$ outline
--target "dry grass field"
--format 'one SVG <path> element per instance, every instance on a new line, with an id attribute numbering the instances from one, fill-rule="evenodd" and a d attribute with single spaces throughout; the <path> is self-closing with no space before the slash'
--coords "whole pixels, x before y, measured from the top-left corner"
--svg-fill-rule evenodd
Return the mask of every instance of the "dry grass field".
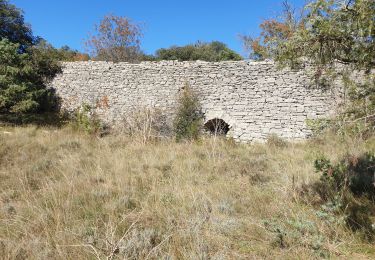
<path id="1" fill-rule="evenodd" d="M 333 135 L 300 143 L 236 144 L 230 141 L 208 138 L 192 143 L 177 143 L 171 140 L 145 143 L 125 136 L 114 135 L 98 138 L 74 131 L 70 127 L 58 128 L 0 127 L 0 258 L 5 259 L 261 259 L 304 259 L 311 258 L 375 259 L 375 245 L 362 239 L 360 235 L 350 232 L 340 219 L 326 212 L 322 214 L 322 207 L 306 187 L 320 177 L 313 169 L 314 159 L 322 152 L 334 160 L 347 153 L 358 154 L 364 150 L 375 149 L 375 140 L 346 139 Z"/>

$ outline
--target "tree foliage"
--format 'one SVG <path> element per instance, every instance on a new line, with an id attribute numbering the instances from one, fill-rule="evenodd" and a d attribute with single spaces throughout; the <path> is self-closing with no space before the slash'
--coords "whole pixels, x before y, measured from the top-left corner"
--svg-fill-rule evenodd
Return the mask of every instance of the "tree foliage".
<path id="1" fill-rule="evenodd" d="M 51 91 L 47 89 L 47 84 L 61 69 L 56 59 L 52 56 L 46 50 L 45 46 L 41 45 L 41 38 L 34 37 L 30 27 L 26 25 L 21 11 L 5 0 L 0 0 L 0 100 L 0 113 L 22 113 L 39 112 L 51 110 L 55 104 L 53 104 L 55 100 Z M 50 45 L 49 48 L 54 48 Z"/>
<path id="2" fill-rule="evenodd" d="M 98 60 L 121 62 L 121 61 L 132 62 L 138 61 L 142 55 L 140 48 L 140 44 L 142 36 L 142 27 L 138 24 L 133 23 L 129 18 L 118 16 L 111 14 L 104 17 L 99 24 L 95 26 L 95 33 L 89 36 L 89 38 L 85 44 L 91 56 Z"/>
<path id="3" fill-rule="evenodd" d="M 250 37 L 244 38 L 245 42 L 252 50 L 253 57 L 260 59 L 265 58 L 274 58 L 279 64 L 295 68 L 302 67 L 307 63 L 315 68 L 314 80 L 319 83 L 331 84 L 332 80 L 340 78 L 344 83 L 350 103 L 346 110 L 345 117 L 349 116 L 351 120 L 360 118 L 369 119 L 371 124 L 375 126 L 375 78 L 374 74 L 375 66 L 375 1 L 371 0 L 312 0 L 303 10 L 300 17 L 296 18 L 295 11 L 287 3 L 281 20 L 267 20 L 261 26 L 262 32 L 260 37 L 254 40 Z M 361 80 L 354 79 L 353 72 L 359 73 Z"/>
<path id="4" fill-rule="evenodd" d="M 371 0 L 315 0 L 306 6 L 306 15 L 303 21 L 304 25 L 299 27 L 293 35 L 286 41 L 281 41 L 279 45 L 276 57 L 278 61 L 293 65 L 297 65 L 306 61 L 314 62 L 317 65 L 331 65 L 336 62 L 352 65 L 357 69 L 363 69 L 368 70 L 374 68 L 375 64 L 375 1 Z"/>
<path id="5" fill-rule="evenodd" d="M 168 60 L 191 61 L 195 60 L 212 61 L 217 61 L 238 60 L 242 60 L 241 56 L 232 50 L 228 48 L 225 44 L 217 41 L 214 41 L 210 43 L 205 43 L 199 42 L 181 47 L 176 46 L 166 49 L 161 49 L 157 50 L 156 55 L 156 60 Z"/>
<path id="6" fill-rule="evenodd" d="M 364 119 L 365 131 L 373 134 L 375 122 L 375 0 L 313 0 L 304 8 L 302 19 L 297 22 L 294 18 L 275 21 L 266 21 L 273 26 L 263 26 L 261 36 L 263 40 L 252 46 L 253 52 L 261 58 L 268 57 L 275 59 L 280 65 L 303 69 L 306 65 L 314 67 L 314 78 L 319 84 L 324 80 L 327 85 L 338 79 L 344 83 L 349 99 L 344 113 L 340 114 L 337 121 L 344 124 L 344 128 L 348 126 L 347 122 L 358 122 Z M 374 155 L 372 151 L 359 157 L 353 156 L 345 158 L 335 165 L 325 158 L 321 158 L 315 162 L 316 169 L 323 174 L 315 188 L 322 200 L 332 205 L 337 205 L 337 209 L 344 214 L 348 226 L 356 231 L 362 230 L 368 238 L 373 239 L 374 233 L 371 217 L 375 212 L 374 201 Z"/>
<path id="7" fill-rule="evenodd" d="M 28 53 L 19 53 L 20 44 L 13 43 L 6 39 L 0 40 L 0 112 L 5 113 L 9 112 L 14 113 L 39 112 L 44 111 L 49 109 L 51 94 L 47 89 L 45 84 L 49 80 L 60 70 L 59 65 L 53 60 L 40 54 L 38 49 L 33 47 Z"/>
<path id="8" fill-rule="evenodd" d="M 307 61 L 319 65 L 330 65 L 335 62 L 339 62 L 353 65 L 359 69 L 369 69 L 375 67 L 375 18 L 375 2 L 372 0 L 313 0 L 298 13 L 286 0 L 283 5 L 284 7 L 283 13 L 279 19 L 272 19 L 266 20 L 260 25 L 261 33 L 259 37 L 255 39 L 249 36 L 243 36 L 244 45 L 253 52 L 250 54 L 259 59 L 266 58 L 273 58 L 292 67 Z"/>
<path id="9" fill-rule="evenodd" d="M 15 6 L 10 4 L 8 0 L 0 0 L 0 40 L 5 38 L 14 43 L 18 43 L 21 50 L 25 51 L 27 47 L 31 46 L 34 42 L 35 38 L 32 33 L 31 27 L 27 25 L 24 21 L 24 17 L 23 16 L 22 11 Z"/>
<path id="10" fill-rule="evenodd" d="M 283 1 L 283 9 L 282 13 L 280 17 L 268 19 L 263 21 L 260 25 L 261 32 L 259 36 L 255 38 L 251 36 L 245 35 L 240 36 L 243 42 L 245 49 L 249 54 L 249 58 L 256 60 L 260 60 L 273 58 L 277 55 L 277 51 L 280 44 L 289 40 L 297 29 L 304 26 L 303 21 L 303 11 L 298 12 L 288 1 Z"/>
<path id="11" fill-rule="evenodd" d="M 304 26 L 299 27 L 287 41 L 280 41 L 277 50 L 275 58 L 279 63 L 293 67 L 297 67 L 307 62 L 313 65 L 316 69 L 315 77 L 319 80 L 321 78 L 328 78 L 334 79 L 340 77 L 347 87 L 346 91 L 351 102 L 345 114 L 353 118 L 363 118 L 370 121 L 370 125 L 374 126 L 375 110 L 375 77 L 374 73 L 375 65 L 375 1 L 371 0 L 315 0 L 306 6 L 306 16 L 303 21 Z M 356 71 L 360 74 L 361 80 L 356 79 L 352 73 Z M 343 64 L 343 66 L 337 66 L 337 64 Z"/>
<path id="12" fill-rule="evenodd" d="M 46 41 L 42 39 L 40 39 L 34 46 L 34 48 L 36 48 L 47 57 L 48 57 L 54 60 L 63 61 L 88 61 L 90 58 L 88 54 L 82 53 L 76 50 L 71 49 L 69 46 L 64 46 L 58 49 L 54 47 Z"/>

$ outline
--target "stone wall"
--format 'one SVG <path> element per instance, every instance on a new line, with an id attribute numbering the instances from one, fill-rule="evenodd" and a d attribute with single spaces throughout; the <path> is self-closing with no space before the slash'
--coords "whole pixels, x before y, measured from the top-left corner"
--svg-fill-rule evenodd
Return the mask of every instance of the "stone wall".
<path id="1" fill-rule="evenodd" d="M 309 135 L 310 131 L 306 125 L 306 119 L 314 119 L 329 116 L 333 114 L 338 103 L 336 96 L 332 91 L 312 86 L 309 82 L 309 78 L 304 71 L 278 70 L 275 64 L 271 61 L 258 62 L 246 61 L 211 63 L 199 61 L 193 62 L 161 61 L 163 62 L 143 62 L 139 64 L 100 62 L 80 62 L 64 63 L 64 69 L 62 74 L 58 75 L 52 83 L 58 94 L 62 99 L 62 107 L 70 112 L 85 103 L 94 107 L 102 120 L 112 124 L 120 124 L 127 114 L 137 108 L 146 107 L 158 108 L 165 112 L 171 118 L 175 110 L 177 97 L 187 82 L 199 95 L 206 121 L 215 118 L 222 119 L 229 124 L 230 128 L 228 135 L 240 141 L 247 141 L 263 140 L 272 133 L 287 139 L 303 139 Z"/>

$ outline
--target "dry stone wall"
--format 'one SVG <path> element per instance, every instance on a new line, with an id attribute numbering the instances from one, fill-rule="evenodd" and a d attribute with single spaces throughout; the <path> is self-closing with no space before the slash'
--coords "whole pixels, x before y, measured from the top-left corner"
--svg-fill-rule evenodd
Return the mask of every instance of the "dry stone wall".
<path id="1" fill-rule="evenodd" d="M 121 124 L 126 116 L 137 108 L 157 108 L 164 112 L 171 120 L 176 107 L 176 103 L 179 93 L 186 83 L 198 93 L 206 121 L 216 118 L 224 120 L 231 127 L 227 134 L 237 140 L 246 142 L 264 140 L 272 133 L 287 139 L 303 139 L 311 135 L 305 120 L 327 117 L 333 114 L 339 102 L 332 90 L 327 90 L 311 85 L 306 71 L 279 70 L 272 61 L 257 62 L 251 61 L 222 62 L 218 63 L 198 61 L 192 62 L 165 61 L 159 62 L 144 62 L 137 64 L 102 62 L 78 62 L 64 63 L 63 73 L 57 76 L 51 84 L 62 99 L 62 108 L 70 112 L 84 104 L 89 104 L 104 121 L 111 124 Z"/>

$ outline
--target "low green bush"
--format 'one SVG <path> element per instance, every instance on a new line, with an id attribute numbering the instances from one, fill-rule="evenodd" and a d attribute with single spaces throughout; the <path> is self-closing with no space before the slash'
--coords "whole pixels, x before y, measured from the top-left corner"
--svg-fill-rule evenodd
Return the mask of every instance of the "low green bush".
<path id="1" fill-rule="evenodd" d="M 347 191 L 347 190 L 358 196 L 363 195 L 371 199 L 375 199 L 375 188 L 374 184 L 375 164 L 375 154 L 368 152 L 358 157 L 356 156 L 348 156 L 335 165 L 332 164 L 331 161 L 324 157 L 315 160 L 315 169 L 322 174 L 320 181 L 327 184 L 329 188 L 335 193 Z"/>
<path id="2" fill-rule="evenodd" d="M 97 115 L 93 112 L 91 107 L 87 104 L 83 104 L 81 108 L 77 109 L 72 121 L 73 128 L 79 131 L 82 131 L 88 133 L 88 134 L 101 135 L 103 134 L 106 127 L 98 118 Z"/>
<path id="3" fill-rule="evenodd" d="M 334 212 L 337 214 L 343 214 L 347 225 L 354 231 L 362 231 L 366 238 L 372 240 L 375 236 L 374 222 L 375 210 L 375 154 L 369 152 L 358 156 L 347 156 L 336 164 L 332 164 L 330 160 L 324 157 L 321 157 L 315 161 L 315 169 L 322 174 L 319 181 L 314 184 L 314 189 L 319 195 L 322 200 L 325 204 L 339 205 Z"/>
<path id="4" fill-rule="evenodd" d="M 203 115 L 202 114 L 200 105 L 197 94 L 192 90 L 188 84 L 186 84 L 178 100 L 178 104 L 176 116 L 174 122 L 174 130 L 177 141 L 186 140 L 197 140 L 201 132 Z"/>

